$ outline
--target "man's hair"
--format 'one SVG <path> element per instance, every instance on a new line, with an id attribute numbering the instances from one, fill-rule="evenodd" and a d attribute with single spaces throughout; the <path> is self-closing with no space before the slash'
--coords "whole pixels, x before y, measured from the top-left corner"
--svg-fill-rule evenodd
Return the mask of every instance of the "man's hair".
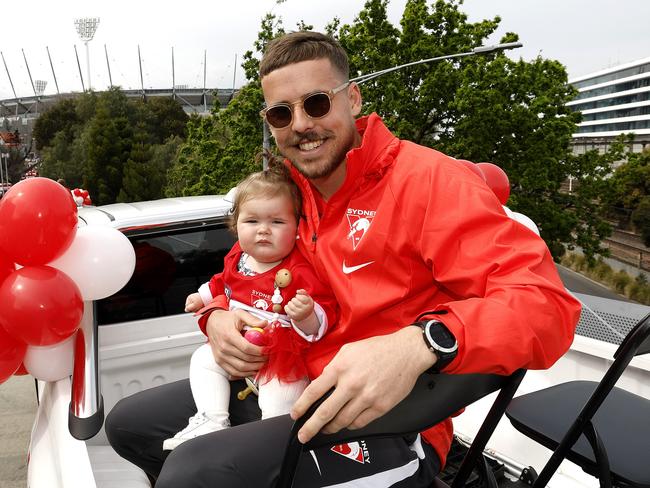
<path id="1" fill-rule="evenodd" d="M 318 32 L 300 31 L 284 35 L 269 42 L 260 63 L 260 78 L 282 67 L 299 62 L 326 58 L 347 81 L 349 77 L 349 68 L 348 57 L 345 51 L 335 39 L 327 35 Z"/>
<path id="2" fill-rule="evenodd" d="M 301 213 L 301 196 L 296 184 L 291 179 L 289 175 L 289 171 L 282 163 L 278 162 L 269 164 L 269 169 L 251 174 L 238 184 L 229 221 L 229 228 L 236 235 L 237 221 L 242 205 L 251 199 L 260 198 L 272 199 L 278 196 L 285 196 L 289 198 L 293 205 L 296 222 L 299 220 Z"/>

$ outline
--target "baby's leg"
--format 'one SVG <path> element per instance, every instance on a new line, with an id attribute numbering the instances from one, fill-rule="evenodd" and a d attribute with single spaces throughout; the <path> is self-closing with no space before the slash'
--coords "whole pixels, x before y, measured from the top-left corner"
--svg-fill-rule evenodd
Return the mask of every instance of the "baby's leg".
<path id="1" fill-rule="evenodd" d="M 228 375 L 215 361 L 209 344 L 204 344 L 194 352 L 191 359 L 189 376 L 191 389 L 197 408 L 197 412 L 204 414 L 213 421 L 220 424 L 227 420 L 230 394 L 230 383 L 228 379 Z"/>
<path id="2" fill-rule="evenodd" d="M 309 382 L 307 378 L 291 383 L 282 383 L 275 378 L 259 386 L 259 397 L 258 401 L 262 414 L 262 419 L 265 419 L 289 413 L 291 408 L 307 386 Z"/>
<path id="3" fill-rule="evenodd" d="M 228 409 L 229 405 L 230 387 L 228 376 L 222 368 L 214 361 L 210 347 L 206 344 L 198 348 L 192 356 L 190 367 L 190 385 L 197 409 L 197 413 L 188 419 L 188 425 L 171 438 L 163 440 L 163 450 L 173 450 L 181 444 L 197 437 L 229 427 L 229 416 Z"/>

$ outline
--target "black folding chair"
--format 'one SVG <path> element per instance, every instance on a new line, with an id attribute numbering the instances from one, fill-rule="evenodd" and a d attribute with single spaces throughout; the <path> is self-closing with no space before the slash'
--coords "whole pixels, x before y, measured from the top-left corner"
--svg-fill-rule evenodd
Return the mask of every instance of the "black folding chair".
<path id="1" fill-rule="evenodd" d="M 639 321 L 625 338 L 614 354 L 615 359 L 599 383 L 587 381 L 572 381 L 515 398 L 507 409 L 506 414 L 516 429 L 554 452 L 534 483 L 533 488 L 545 487 L 565 457 L 580 466 L 584 471 L 600 479 L 600 487 L 622 486 L 639 487 L 650 487 L 650 401 L 646 399 L 614 386 L 617 381 L 634 356 L 650 352 L 650 314 Z"/>
<path id="2" fill-rule="evenodd" d="M 482 374 L 460 375 L 436 374 L 423 374 L 418 380 L 411 393 L 388 413 L 372 422 L 364 428 L 356 430 L 344 430 L 335 434 L 319 434 L 303 446 L 297 439 L 297 432 L 327 395 L 310 408 L 308 412 L 294 423 L 276 488 L 291 488 L 296 468 L 302 452 L 321 447 L 374 437 L 386 437 L 403 436 L 420 432 L 438 423 L 456 413 L 463 408 L 493 392 L 500 391 L 463 461 L 453 481 L 452 488 L 458 488 L 464 485 L 504 412 L 525 374 L 525 370 L 519 370 L 509 376 Z M 440 488 L 449 487 L 443 482 L 437 479 L 433 487 Z"/>

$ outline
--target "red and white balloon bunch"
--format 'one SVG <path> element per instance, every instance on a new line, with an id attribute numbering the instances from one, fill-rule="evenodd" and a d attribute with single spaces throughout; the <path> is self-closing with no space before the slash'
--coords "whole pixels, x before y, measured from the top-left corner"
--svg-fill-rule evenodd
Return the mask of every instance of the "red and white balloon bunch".
<path id="1" fill-rule="evenodd" d="M 482 178 L 498 198 L 506 213 L 510 218 L 520 223 L 528 228 L 538 235 L 540 234 L 537 225 L 528 216 L 511 210 L 505 206 L 508 200 L 510 193 L 510 186 L 507 174 L 498 166 L 492 163 L 486 162 L 475 163 L 465 160 L 456 160 L 460 163 Z"/>
<path id="2" fill-rule="evenodd" d="M 83 189 L 76 188 L 71 191 L 74 200 L 77 206 L 88 206 L 92 205 L 92 201 L 87 190 Z"/>
<path id="3" fill-rule="evenodd" d="M 124 235 L 116 229 L 98 226 L 77 228 L 77 206 L 70 191 L 54 181 L 44 178 L 30 178 L 14 185 L 0 201 L 0 384 L 14 374 L 24 374 L 25 370 L 40 380 L 53 381 L 69 376 L 72 370 L 74 335 L 79 327 L 84 309 L 84 302 L 104 298 L 115 293 L 129 281 L 135 266 L 135 255 L 132 245 Z"/>

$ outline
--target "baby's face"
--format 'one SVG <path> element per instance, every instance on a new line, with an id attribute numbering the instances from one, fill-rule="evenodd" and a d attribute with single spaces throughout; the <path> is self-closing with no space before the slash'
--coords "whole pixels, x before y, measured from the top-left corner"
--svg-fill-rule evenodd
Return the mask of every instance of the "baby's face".
<path id="1" fill-rule="evenodd" d="M 241 206 L 237 221 L 237 233 L 241 249 L 260 263 L 271 263 L 281 260 L 289 254 L 295 245 L 297 229 L 297 225 L 292 200 L 287 195 L 279 195 L 272 198 L 253 198 L 244 202 Z"/>

